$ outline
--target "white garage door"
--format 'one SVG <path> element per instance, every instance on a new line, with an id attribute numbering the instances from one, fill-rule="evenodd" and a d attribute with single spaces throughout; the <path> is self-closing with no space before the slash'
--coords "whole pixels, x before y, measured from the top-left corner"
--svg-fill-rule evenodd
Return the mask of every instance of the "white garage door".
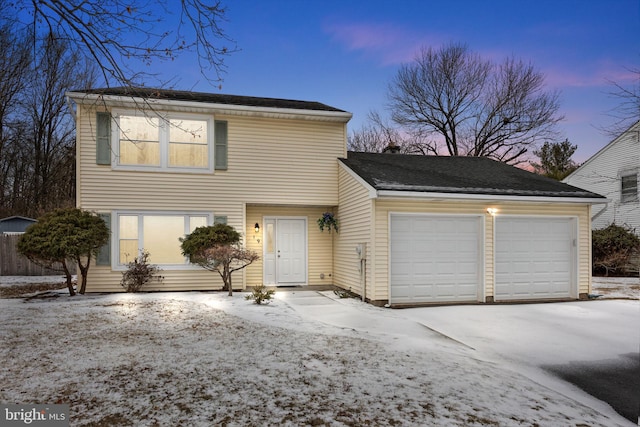
<path id="1" fill-rule="evenodd" d="M 390 217 L 390 303 L 395 304 L 410 303 L 443 302 L 477 301 L 481 282 L 480 276 L 481 242 L 481 218 L 476 216 L 405 215 L 397 214 Z"/>
<path id="2" fill-rule="evenodd" d="M 495 300 L 510 300 L 556 298 L 568 298 L 573 296 L 576 258 L 575 241 L 576 221 L 571 218 L 511 217 L 497 217 L 495 236 Z"/>

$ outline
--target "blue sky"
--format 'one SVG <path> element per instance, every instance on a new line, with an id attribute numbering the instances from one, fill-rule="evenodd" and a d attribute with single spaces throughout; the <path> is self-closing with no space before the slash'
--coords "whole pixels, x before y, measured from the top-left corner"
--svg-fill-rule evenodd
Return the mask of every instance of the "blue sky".
<path id="1" fill-rule="evenodd" d="M 240 50 L 226 59 L 227 69 L 221 90 L 210 85 L 199 73 L 198 67 L 182 60 L 163 68 L 163 72 L 179 74 L 176 88 L 210 92 L 319 101 L 354 113 L 349 130 L 359 129 L 365 122 L 368 112 L 373 109 L 384 112 L 387 85 L 402 63 L 410 62 L 421 46 L 439 47 L 450 42 L 466 43 L 471 49 L 485 57 L 499 61 L 511 55 L 529 62 L 545 74 L 548 88 L 560 90 L 561 112 L 566 118 L 560 125 L 561 134 L 579 147 L 573 158 L 581 163 L 612 139 L 599 129 L 614 122 L 607 112 L 619 102 L 608 94 L 613 90 L 608 79 L 627 85 L 631 84 L 629 68 L 640 68 L 640 0 L 511 0 L 385 1 L 327 0 L 227 1 L 229 22 L 223 25 L 229 36 L 235 40 Z"/>

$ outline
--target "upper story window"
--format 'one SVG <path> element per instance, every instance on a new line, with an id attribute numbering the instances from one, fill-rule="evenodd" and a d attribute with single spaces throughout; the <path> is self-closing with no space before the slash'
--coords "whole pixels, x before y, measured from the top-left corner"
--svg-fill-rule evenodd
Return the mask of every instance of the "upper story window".
<path id="1" fill-rule="evenodd" d="M 639 200 L 638 195 L 638 174 L 629 174 L 621 177 L 621 203 L 636 202 Z"/>
<path id="2" fill-rule="evenodd" d="M 168 114 L 162 117 L 150 117 L 125 111 L 114 114 L 116 125 L 112 131 L 112 137 L 115 142 L 113 146 L 115 153 L 115 168 L 140 170 L 209 171 L 213 171 L 213 121 L 211 117 L 200 115 L 186 115 Z"/>

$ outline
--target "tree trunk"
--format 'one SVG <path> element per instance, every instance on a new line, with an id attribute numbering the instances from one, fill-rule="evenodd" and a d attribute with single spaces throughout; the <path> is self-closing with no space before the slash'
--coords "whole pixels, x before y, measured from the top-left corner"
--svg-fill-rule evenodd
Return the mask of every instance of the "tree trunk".
<path id="1" fill-rule="evenodd" d="M 79 257 L 76 259 L 81 275 L 81 285 L 79 289 L 79 294 L 84 294 L 86 290 L 87 279 L 87 275 L 89 267 L 90 261 L 90 256 L 87 260 L 87 262 L 86 266 L 83 266 Z"/>
<path id="2" fill-rule="evenodd" d="M 227 268 L 224 269 L 226 270 L 225 273 L 227 278 L 226 281 L 228 288 L 228 296 L 233 296 L 232 289 L 231 272 L 227 270 L 229 269 Z"/>
<path id="3" fill-rule="evenodd" d="M 70 296 L 75 296 L 76 294 L 74 289 L 73 288 L 72 278 L 66 263 L 66 260 L 63 260 L 62 263 L 63 269 L 66 277 L 66 281 Z"/>

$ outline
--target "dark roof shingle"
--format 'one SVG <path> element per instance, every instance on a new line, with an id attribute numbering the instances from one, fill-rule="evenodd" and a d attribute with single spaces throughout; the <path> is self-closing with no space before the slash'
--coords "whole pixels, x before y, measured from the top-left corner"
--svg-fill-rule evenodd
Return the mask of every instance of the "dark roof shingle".
<path id="1" fill-rule="evenodd" d="M 317 102 L 282 99 L 221 94 L 150 88 L 137 88 L 115 87 L 113 88 L 100 88 L 74 91 L 78 93 L 119 96 L 139 97 L 146 99 L 155 99 L 209 103 L 270 108 L 276 108 L 334 112 L 345 112 L 345 111 Z"/>
<path id="2" fill-rule="evenodd" d="M 432 156 L 349 152 L 347 158 L 339 160 L 377 190 L 409 191 L 417 192 L 475 194 L 505 196 L 507 195 L 518 196 L 565 197 L 584 198 L 605 198 L 597 194 L 530 172 L 484 157 L 444 156 Z"/>

